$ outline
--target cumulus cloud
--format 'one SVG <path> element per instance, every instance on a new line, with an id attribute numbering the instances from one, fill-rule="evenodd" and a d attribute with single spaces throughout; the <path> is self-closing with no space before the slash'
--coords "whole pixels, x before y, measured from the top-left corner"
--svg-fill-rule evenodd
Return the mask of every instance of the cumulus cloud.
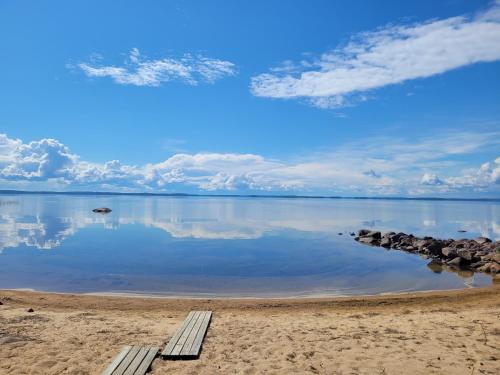
<path id="1" fill-rule="evenodd" d="M 56 140 L 52 139 L 44 139 L 24 144 L 19 140 L 10 139 L 3 133 L 0 137 L 0 166 L 4 165 L 0 175 L 4 178 L 15 180 L 45 180 L 53 178 L 65 178 L 76 161 L 76 156 L 70 153 L 68 148 Z"/>
<path id="2" fill-rule="evenodd" d="M 421 182 L 424 185 L 434 186 L 443 185 L 444 182 L 436 175 L 434 174 L 425 173 L 422 177 Z"/>
<path id="3" fill-rule="evenodd" d="M 187 54 L 180 58 L 176 58 L 168 57 L 156 60 L 143 58 L 138 49 L 133 48 L 123 66 L 111 66 L 99 65 L 95 58 L 91 63 L 79 63 L 77 66 L 89 77 L 109 77 L 116 83 L 124 85 L 147 86 L 160 86 L 164 83 L 172 81 L 179 81 L 191 85 L 196 85 L 201 82 L 211 83 L 228 76 L 232 76 L 236 74 L 236 68 L 234 63 L 224 60 L 209 58 L 204 56 Z"/>
<path id="4" fill-rule="evenodd" d="M 500 157 L 491 162 L 487 162 L 483 164 L 476 170 L 466 170 L 462 175 L 449 177 L 445 178 L 441 178 L 434 174 L 424 174 L 422 178 L 421 183 L 425 185 L 442 186 L 451 189 L 459 190 L 466 189 L 482 190 L 487 189 L 493 186 L 500 188 Z"/>
<path id="5" fill-rule="evenodd" d="M 264 192 L 311 194 L 376 195 L 403 195 L 450 191 L 499 191 L 500 159 L 482 165 L 479 169 L 473 170 L 471 166 L 457 160 L 461 156 L 498 148 L 500 136 L 499 132 L 448 132 L 434 135 L 428 138 L 412 139 L 380 137 L 371 137 L 327 151 L 318 152 L 282 160 L 268 158 L 255 154 L 219 153 L 175 154 L 161 162 L 142 165 L 128 165 L 116 160 L 100 163 L 89 162 L 72 153 L 67 146 L 54 139 L 44 139 L 27 143 L 0 134 L 0 183 L 2 187 L 32 189 L 42 185 L 44 189 L 78 189 L 131 191 L 206 192 L 226 192 L 241 193 Z M 440 177 L 440 172 L 453 173 L 458 177 Z"/>
<path id="6" fill-rule="evenodd" d="M 274 98 L 302 98 L 321 108 L 335 108 L 348 105 L 354 100 L 364 100 L 362 93 L 385 86 L 419 78 L 425 78 L 475 63 L 496 61 L 500 59 L 500 6 L 497 1 L 489 10 L 470 16 L 462 16 L 407 25 L 389 26 L 355 35 L 347 45 L 325 53 L 313 61 L 302 61 L 296 64 L 288 60 L 281 66 L 270 71 L 253 77 L 251 81 L 251 91 L 255 96 Z M 352 94 L 354 99 L 348 100 Z"/>

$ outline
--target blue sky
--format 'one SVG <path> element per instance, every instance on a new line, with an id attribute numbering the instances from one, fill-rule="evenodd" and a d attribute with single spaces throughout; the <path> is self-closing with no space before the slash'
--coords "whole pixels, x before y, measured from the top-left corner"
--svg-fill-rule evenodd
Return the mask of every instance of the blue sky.
<path id="1" fill-rule="evenodd" d="M 500 3 L 493 1 L 287 1 L 149 1 L 139 2 L 84 1 L 4 1 L 0 1 L 0 33 L 3 37 L 0 61 L 0 189 L 25 189 L 232 193 L 496 197 L 500 197 Z"/>

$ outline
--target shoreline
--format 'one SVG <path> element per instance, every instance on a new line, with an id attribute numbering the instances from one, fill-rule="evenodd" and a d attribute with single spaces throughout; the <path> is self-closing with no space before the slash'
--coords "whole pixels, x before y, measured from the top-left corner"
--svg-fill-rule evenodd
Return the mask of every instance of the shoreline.
<path id="1" fill-rule="evenodd" d="M 493 277 L 490 285 L 473 286 L 465 285 L 461 288 L 447 289 L 415 290 L 404 290 L 398 291 L 361 294 L 334 294 L 326 292 L 310 293 L 287 295 L 272 294 L 260 296 L 231 295 L 217 294 L 182 294 L 174 295 L 157 293 L 139 292 L 81 292 L 83 293 L 75 292 L 47 291 L 30 288 L 0 288 L 0 296 L 2 292 L 26 292 L 36 294 L 63 295 L 72 296 L 114 297 L 121 298 L 135 298 L 154 299 L 177 300 L 251 300 L 259 301 L 266 300 L 327 300 L 341 298 L 358 298 L 375 297 L 396 296 L 412 294 L 441 293 L 491 288 L 500 283 L 500 277 Z"/>
<path id="2" fill-rule="evenodd" d="M 488 287 L 443 291 L 401 293 L 388 295 L 309 298 L 255 299 L 192 299 L 68 294 L 0 289 L 0 374 L 100 374 L 124 345 L 137 344 L 163 346 L 179 327 L 190 310 L 212 310 L 214 314 L 199 360 L 177 361 L 154 360 L 151 374 L 203 374 L 226 373 L 243 374 L 282 373 L 341 374 L 401 374 L 401 363 L 405 363 L 405 374 L 447 374 L 468 375 L 472 373 L 495 374 L 500 373 L 500 283 Z"/>
<path id="3" fill-rule="evenodd" d="M 466 299 L 474 299 L 487 296 L 497 297 L 500 306 L 500 282 L 487 286 L 447 290 L 419 291 L 390 293 L 371 295 L 339 296 L 277 297 L 270 298 L 266 297 L 238 297 L 230 298 L 166 296 L 156 296 L 137 294 L 133 295 L 121 294 L 67 293 L 12 289 L 0 289 L 0 301 L 6 299 L 14 305 L 28 306 L 28 305 L 49 307 L 50 306 L 59 307 L 63 306 L 68 307 L 77 302 L 80 309 L 86 306 L 85 302 L 89 303 L 88 308 L 99 302 L 99 308 L 115 303 L 122 305 L 118 301 L 134 305 L 140 302 L 145 308 L 165 305 L 172 309 L 176 304 L 187 305 L 197 305 L 201 303 L 221 308 L 226 308 L 230 306 L 261 306 L 278 307 L 305 306 L 310 305 L 336 307 L 344 306 L 369 305 L 405 305 L 413 303 L 434 302 L 440 303 L 445 300 L 452 302 L 466 303 Z"/>

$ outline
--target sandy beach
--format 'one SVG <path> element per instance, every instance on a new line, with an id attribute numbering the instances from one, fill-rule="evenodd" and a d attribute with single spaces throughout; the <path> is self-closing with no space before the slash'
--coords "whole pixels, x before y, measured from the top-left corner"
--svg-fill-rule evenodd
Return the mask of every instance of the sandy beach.
<path id="1" fill-rule="evenodd" d="M 500 368 L 500 284 L 488 288 L 382 296 L 308 299 L 178 299 L 96 296 L 0 290 L 0 374 L 99 374 L 124 345 L 137 343 L 163 345 L 174 333 L 191 309 L 209 309 L 215 312 L 200 359 L 189 361 L 167 361 L 155 359 L 151 374 L 261 374 L 309 373 L 327 374 L 499 374 Z"/>

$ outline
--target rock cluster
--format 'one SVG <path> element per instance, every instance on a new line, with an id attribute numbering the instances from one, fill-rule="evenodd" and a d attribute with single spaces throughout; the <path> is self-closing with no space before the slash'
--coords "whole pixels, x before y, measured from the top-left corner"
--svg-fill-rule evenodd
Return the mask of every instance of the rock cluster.
<path id="1" fill-rule="evenodd" d="M 365 229 L 360 229 L 355 239 L 358 242 L 369 245 L 401 250 L 422 255 L 427 258 L 432 258 L 434 262 L 440 262 L 454 268 L 468 269 L 479 272 L 485 272 L 495 274 L 500 273 L 500 241 L 494 242 L 485 237 L 481 237 L 474 239 L 462 239 L 456 240 L 450 239 L 444 240 L 431 237 L 416 237 L 411 234 L 389 232 L 382 234 L 378 231 L 373 231 Z"/>

